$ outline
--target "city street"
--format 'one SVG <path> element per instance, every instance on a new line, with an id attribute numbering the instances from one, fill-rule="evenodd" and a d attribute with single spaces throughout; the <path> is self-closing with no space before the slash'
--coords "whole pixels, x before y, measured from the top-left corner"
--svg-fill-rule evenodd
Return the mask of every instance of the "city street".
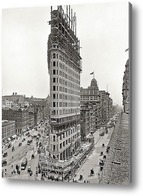
<path id="1" fill-rule="evenodd" d="M 106 155 L 106 147 L 107 147 L 111 137 L 112 133 L 114 129 L 115 128 L 110 128 L 108 129 L 108 133 L 103 136 L 99 136 L 99 132 L 104 128 L 99 128 L 94 134 L 94 144 L 95 142 L 94 148 L 92 152 L 89 156 L 85 161 L 81 168 L 76 172 L 74 179 L 74 181 L 82 182 L 87 181 L 91 183 L 98 183 L 98 176 L 100 172 L 100 168 L 99 164 L 100 160 L 103 160 L 103 156 L 104 155 Z M 91 169 L 95 170 L 94 171 L 94 175 L 91 176 L 90 171 L 91 173 Z M 82 180 L 80 180 L 80 175 L 84 176 Z M 102 144 L 104 144 L 104 147 L 102 147 Z M 102 151 L 103 153 L 103 155 L 102 156 L 101 153 Z"/>
<path id="2" fill-rule="evenodd" d="M 5 160 L 7 163 L 7 165 L 2 167 L 3 172 L 3 176 L 6 177 L 17 179 L 25 179 L 34 180 L 36 177 L 36 170 L 38 167 L 39 157 L 39 153 L 38 155 L 37 151 L 39 147 L 39 143 L 42 142 L 45 135 L 45 133 L 44 131 L 46 127 L 45 125 L 47 122 L 43 123 L 41 123 L 41 124 L 37 126 L 37 131 L 36 129 L 32 129 L 26 132 L 20 137 L 19 137 L 13 141 L 11 141 L 11 147 L 9 148 L 3 148 L 3 154 L 7 153 L 7 156 L 3 157 L 3 161 Z M 25 169 L 23 171 L 21 168 L 21 164 L 24 159 L 28 160 L 27 161 L 27 164 Z M 31 177 L 29 173 L 27 170 L 29 167 L 32 172 L 32 173 Z M 18 165 L 20 173 L 18 174 L 16 169 L 17 165 Z M 31 139 L 31 143 L 29 145 L 28 143 Z M 39 136 L 38 138 L 38 134 L 40 134 Z M 29 131 L 29 135 L 28 133 Z"/>

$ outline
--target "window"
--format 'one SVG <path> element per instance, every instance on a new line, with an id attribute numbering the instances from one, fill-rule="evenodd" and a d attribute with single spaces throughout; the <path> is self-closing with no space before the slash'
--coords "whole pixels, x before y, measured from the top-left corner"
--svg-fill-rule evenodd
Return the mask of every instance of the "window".
<path id="1" fill-rule="evenodd" d="M 53 79 L 53 83 L 55 83 L 56 79 L 54 77 Z"/>
<path id="2" fill-rule="evenodd" d="M 56 138 L 54 134 L 53 139 L 53 141 L 54 143 Z"/>
<path id="3" fill-rule="evenodd" d="M 53 102 L 53 107 L 55 107 L 55 102 Z"/>
<path id="4" fill-rule="evenodd" d="M 55 91 L 56 87 L 54 85 L 53 87 L 53 91 Z"/>
<path id="5" fill-rule="evenodd" d="M 53 62 L 53 66 L 57 65 L 56 64 L 54 60 Z"/>
<path id="6" fill-rule="evenodd" d="M 60 143 L 60 150 L 62 147 L 62 143 Z"/>
<path id="7" fill-rule="evenodd" d="M 56 149 L 56 146 L 54 144 L 53 146 L 53 151 L 57 150 Z"/>
<path id="8" fill-rule="evenodd" d="M 57 98 L 56 97 L 55 93 L 54 95 L 53 93 L 53 99 Z"/>
<path id="9" fill-rule="evenodd" d="M 53 54 L 53 58 L 56 58 L 56 54 L 54 52 Z"/>
<path id="10" fill-rule="evenodd" d="M 53 75 L 57 74 L 56 73 L 56 70 L 53 70 Z"/>

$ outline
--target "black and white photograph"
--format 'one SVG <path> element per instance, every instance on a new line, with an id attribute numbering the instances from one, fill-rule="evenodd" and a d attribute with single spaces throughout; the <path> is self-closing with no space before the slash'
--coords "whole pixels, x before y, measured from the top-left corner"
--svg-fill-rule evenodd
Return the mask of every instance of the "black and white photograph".
<path id="1" fill-rule="evenodd" d="M 63 182 L 89 184 L 102 184 L 129 185 L 131 180 L 130 161 L 131 132 L 130 127 L 130 52 L 130 13 L 131 3 L 123 1 L 114 2 L 110 2 L 73 5 L 55 5 L 40 7 L 6 8 L 2 10 L 2 109 L 2 177 L 10 179 L 39 181 L 56 182 Z"/>

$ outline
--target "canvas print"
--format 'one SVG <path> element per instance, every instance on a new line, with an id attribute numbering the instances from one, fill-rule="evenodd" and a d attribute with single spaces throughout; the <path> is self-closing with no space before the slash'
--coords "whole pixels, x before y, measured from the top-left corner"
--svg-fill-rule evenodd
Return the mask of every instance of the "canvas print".
<path id="1" fill-rule="evenodd" d="M 126 185 L 130 183 L 130 135 L 129 122 L 130 109 L 129 105 L 130 101 L 130 63 L 129 54 L 131 50 L 129 40 L 130 4 L 121 2 L 109 2 L 105 3 L 74 5 L 63 5 L 29 8 L 15 8 L 3 9 L 2 14 L 2 133 L 2 177 L 11 179 L 61 182 L 84 183 Z"/>

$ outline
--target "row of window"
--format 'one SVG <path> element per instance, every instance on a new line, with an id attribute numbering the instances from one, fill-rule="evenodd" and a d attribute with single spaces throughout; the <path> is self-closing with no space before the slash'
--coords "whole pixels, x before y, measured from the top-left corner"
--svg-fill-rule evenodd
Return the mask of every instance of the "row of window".
<path id="1" fill-rule="evenodd" d="M 75 103 L 71 102 L 53 102 L 53 107 L 80 107 L 80 102 L 73 102 Z"/>
<path id="2" fill-rule="evenodd" d="M 73 90 L 60 86 L 59 88 L 60 92 L 63 92 L 74 95 L 79 95 L 80 97 L 80 91 Z"/>
<path id="3" fill-rule="evenodd" d="M 60 59 L 60 61 L 62 61 L 64 63 L 69 65 L 69 67 L 72 67 L 70 68 L 75 69 L 76 65 L 75 66 L 74 62 L 72 62 L 69 60 L 68 59 L 66 56 L 60 54 L 59 56 L 59 54 L 54 52 L 55 53 L 51 53 L 52 60 L 53 59 Z M 78 69 L 77 68 L 77 70 L 78 70 Z"/>
<path id="4" fill-rule="evenodd" d="M 59 136 L 58 137 L 55 135 L 53 135 L 52 141 L 55 142 L 56 142 L 59 140 L 57 139 L 62 140 L 67 137 L 77 132 L 78 131 L 78 127 L 74 127 L 76 128 L 71 128 L 70 130 L 70 128 Z"/>
<path id="5" fill-rule="evenodd" d="M 59 146 L 60 148 L 61 149 L 65 147 L 67 145 L 72 142 L 75 142 L 73 141 L 81 135 L 78 133 L 76 134 L 72 137 L 66 140 L 59 144 L 61 145 Z M 53 146 L 53 151 L 58 151 L 58 145 L 50 145 Z"/>
<path id="6" fill-rule="evenodd" d="M 76 113 L 80 112 L 80 109 L 78 108 L 74 109 L 70 108 L 71 109 L 64 109 L 56 110 L 56 109 L 52 111 L 52 115 L 60 115 L 69 114 Z"/>
<path id="7" fill-rule="evenodd" d="M 64 70 L 59 70 L 55 68 L 51 69 L 51 74 L 55 75 L 59 75 L 58 74 L 64 78 L 65 78 L 77 84 L 80 84 L 80 78 L 78 77 L 73 77 L 73 75 L 72 74 L 68 74 L 63 71 Z M 57 65 L 56 64 L 55 60 L 53 63 L 53 66 Z M 78 75 L 80 74 L 76 74 L 76 76 Z M 58 61 L 57 64 L 58 66 Z"/>
<path id="8" fill-rule="evenodd" d="M 83 100 L 97 100 L 97 97 L 95 97 L 93 96 L 94 97 L 89 96 L 91 97 L 87 96 L 83 97 L 81 95 L 80 99 Z"/>
<path id="9" fill-rule="evenodd" d="M 60 76 L 64 78 L 69 80 L 70 81 L 74 82 L 75 84 L 79 84 L 80 86 L 80 80 L 76 78 L 74 78 L 70 75 L 67 74 L 60 70 L 59 73 Z"/>
<path id="10" fill-rule="evenodd" d="M 80 93 L 82 94 L 80 95 L 98 95 L 99 93 L 100 92 L 96 90 L 92 90 L 84 89 L 85 90 L 82 89 Z"/>
<path id="11" fill-rule="evenodd" d="M 61 59 L 59 60 L 63 62 L 63 65 L 61 62 L 60 65 L 61 69 L 63 69 L 69 73 L 74 75 L 73 70 L 77 69 L 76 70 L 76 73 L 78 71 L 79 72 L 78 68 L 75 67 L 78 66 L 73 63 L 75 62 L 72 62 L 65 57 L 61 55 L 60 55 L 57 53 L 51 53 L 52 59 Z M 70 67 L 72 69 L 68 69 L 67 66 L 64 65 L 64 63 Z M 80 79 L 79 76 L 74 76 L 76 77 Z"/>
<path id="12" fill-rule="evenodd" d="M 79 114 L 80 112 L 80 108 L 76 108 L 76 115 L 63 117 L 61 118 L 56 119 L 58 118 L 51 118 L 52 121 L 56 121 L 57 123 L 61 123 L 66 122 L 70 120 L 71 121 L 72 120 L 76 120 L 80 118 L 80 114 Z M 57 129 L 55 126 L 54 130 L 59 132 L 63 130 L 59 130 L 58 126 Z M 76 127 L 80 128 L 78 127 L 80 127 L 79 123 Z"/>
<path id="13" fill-rule="evenodd" d="M 78 83 L 78 85 L 76 84 L 61 78 L 59 80 L 60 85 L 61 84 L 67 86 L 71 88 L 76 89 L 80 91 L 80 87 Z"/>
<path id="14" fill-rule="evenodd" d="M 79 96 L 75 96 L 71 95 L 60 94 L 59 97 L 60 99 L 72 101 L 80 101 L 80 97 Z"/>
<path id="15" fill-rule="evenodd" d="M 75 78 L 80 80 L 80 74 L 79 70 L 77 74 L 77 70 L 75 71 L 69 68 L 68 66 L 61 63 L 60 64 L 59 63 L 60 67 L 62 70 L 63 71 L 67 72 L 68 74 L 73 76 Z"/>
<path id="16" fill-rule="evenodd" d="M 6 129 L 2 130 L 2 137 L 9 137 L 15 134 L 15 127 L 11 129 L 7 129 L 6 131 Z"/>
<path id="17" fill-rule="evenodd" d="M 68 81 L 65 81 L 65 80 L 61 78 L 59 79 L 54 77 L 53 80 L 52 78 L 53 83 L 58 83 L 58 82 L 63 85 L 68 86 L 70 88 L 71 88 L 75 89 L 79 91 L 80 90 L 80 86 L 72 83 Z"/>

